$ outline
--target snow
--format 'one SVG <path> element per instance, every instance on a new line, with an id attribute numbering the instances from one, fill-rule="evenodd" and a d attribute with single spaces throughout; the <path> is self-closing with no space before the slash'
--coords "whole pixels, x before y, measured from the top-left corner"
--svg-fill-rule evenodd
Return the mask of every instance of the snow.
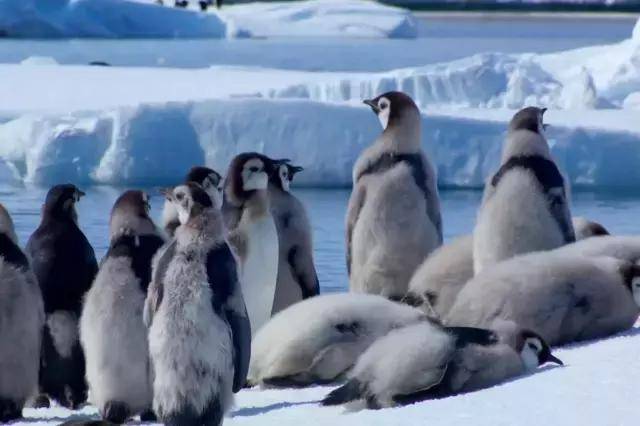
<path id="1" fill-rule="evenodd" d="M 257 389 L 243 390 L 236 397 L 236 407 L 224 425 L 298 425 L 375 426 L 416 425 L 421 424 L 449 426 L 473 424 L 477 426 L 505 426 L 510 425 L 539 426 L 541 419 L 549 426 L 576 424 L 579 418 L 583 424 L 604 425 L 621 425 L 634 424 L 640 414 L 640 407 L 636 402 L 636 385 L 640 379 L 640 367 L 637 362 L 640 352 L 640 327 L 604 340 L 556 349 L 553 353 L 565 362 L 565 367 L 544 366 L 531 375 L 520 377 L 489 389 L 439 400 L 428 401 L 401 408 L 346 413 L 342 407 L 322 407 L 317 404 L 332 388 L 328 387 L 314 387 L 306 389 L 264 390 Z M 83 417 L 97 417 L 94 407 L 88 407 L 75 413 L 61 408 L 24 410 L 29 421 L 14 423 L 21 425 L 56 425 L 73 415 L 78 420 Z"/>
<path id="2" fill-rule="evenodd" d="M 254 3 L 225 7 L 223 11 L 210 10 L 206 13 L 193 9 L 176 8 L 172 5 L 161 6 L 150 0 L 3 0 L 0 4 L 0 31 L 4 36 L 15 37 L 59 38 L 64 37 L 132 38 L 140 37 L 151 38 L 305 37 L 413 38 L 417 35 L 416 24 L 410 11 L 363 0 L 310 0 L 295 2 Z"/>

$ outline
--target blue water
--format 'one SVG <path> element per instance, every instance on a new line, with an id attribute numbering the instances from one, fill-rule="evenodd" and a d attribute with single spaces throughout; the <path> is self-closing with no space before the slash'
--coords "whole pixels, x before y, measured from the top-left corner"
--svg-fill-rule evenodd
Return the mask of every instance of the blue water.
<path id="1" fill-rule="evenodd" d="M 347 285 L 344 250 L 344 219 L 349 194 L 349 190 L 331 190 L 293 189 L 307 207 L 313 225 L 315 258 L 316 266 L 323 291 L 336 291 L 346 289 Z M 572 211 L 574 215 L 586 217 L 604 224 L 613 234 L 632 234 L 640 231 L 637 219 L 640 215 L 640 194 L 630 194 L 578 192 L 573 194 Z M 79 220 L 81 227 L 94 247 L 99 258 L 106 252 L 108 241 L 108 221 L 110 208 L 122 189 L 110 187 L 82 188 L 88 193 L 78 205 Z M 0 200 L 12 214 L 20 241 L 23 245 L 39 223 L 40 207 L 46 193 L 46 188 L 13 186 L 0 186 Z M 449 191 L 441 191 L 442 210 L 446 240 L 471 232 L 482 194 L 478 191 Z M 154 189 L 148 189 L 151 196 L 152 213 L 156 219 L 160 217 L 163 199 Z"/>

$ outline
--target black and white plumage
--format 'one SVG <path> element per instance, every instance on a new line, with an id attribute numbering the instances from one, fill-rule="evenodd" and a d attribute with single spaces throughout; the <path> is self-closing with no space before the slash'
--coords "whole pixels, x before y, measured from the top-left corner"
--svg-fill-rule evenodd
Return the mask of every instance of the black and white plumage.
<path id="1" fill-rule="evenodd" d="M 221 425 L 224 414 L 231 406 L 234 393 L 244 386 L 249 363 L 251 341 L 250 326 L 237 275 L 235 258 L 224 240 L 224 229 L 219 208 L 199 185 L 191 182 L 171 190 L 166 196 L 176 205 L 182 225 L 176 229 L 174 240 L 163 247 L 156 257 L 144 311 L 145 322 L 149 327 L 149 342 L 151 363 L 154 371 L 153 404 L 154 410 L 163 423 L 176 426 Z"/>
<path id="2" fill-rule="evenodd" d="M 237 155 L 230 164 L 225 184 L 225 197 L 223 209 L 224 220 L 227 231 L 227 240 L 239 261 L 239 273 L 242 290 L 251 322 L 252 334 L 256 334 L 259 329 L 271 318 L 274 302 L 278 272 L 279 256 L 278 232 L 270 206 L 270 199 L 268 189 L 269 176 L 276 172 L 279 163 L 261 154 L 252 152 Z"/>
<path id="3" fill-rule="evenodd" d="M 302 167 L 284 163 L 279 165 L 269 179 L 269 196 L 271 213 L 274 218 L 278 235 L 279 257 L 277 280 L 273 306 L 272 315 L 297 302 L 319 294 L 319 283 L 313 260 L 313 244 L 311 227 L 306 210 L 301 201 L 290 192 L 290 184 L 295 174 L 303 170 Z"/>
<path id="4" fill-rule="evenodd" d="M 211 168 L 200 166 L 194 166 L 189 171 L 185 177 L 183 183 L 192 182 L 199 184 L 218 206 L 222 204 L 223 192 L 223 186 L 224 182 L 222 176 L 217 172 Z M 162 222 L 164 230 L 170 237 L 174 235 L 175 230 L 180 224 L 177 211 L 174 205 L 165 199 L 162 216 Z"/>
<path id="5" fill-rule="evenodd" d="M 116 423 L 122 423 L 132 416 L 150 411 L 152 402 L 152 386 L 149 367 L 147 329 L 143 322 L 143 309 L 151 274 L 151 262 L 156 251 L 164 244 L 164 240 L 149 215 L 150 207 L 147 194 L 140 191 L 130 190 L 122 194 L 115 203 L 111 213 L 110 226 L 110 245 L 91 288 L 87 293 L 80 322 L 80 338 L 86 360 L 86 369 L 91 401 L 98 409 L 104 419 Z"/>
<path id="6" fill-rule="evenodd" d="M 31 259 L 31 263 L 42 292 L 46 316 L 46 326 L 44 330 L 40 377 L 40 390 L 66 407 L 77 407 L 86 400 L 87 388 L 85 380 L 85 362 L 79 339 L 78 320 L 80 316 L 83 297 L 89 289 L 98 269 L 94 251 L 87 239 L 78 226 L 75 205 L 84 193 L 71 183 L 53 186 L 49 191 L 42 209 L 42 218 L 39 226 L 27 242 L 26 251 Z"/>
<path id="7" fill-rule="evenodd" d="M 336 405 L 358 401 L 363 401 L 367 408 L 373 409 L 410 404 L 425 400 L 439 398 L 489 387 L 532 370 L 547 362 L 563 363 L 554 357 L 545 341 L 535 333 L 527 330 L 517 330 L 514 336 L 503 336 L 490 330 L 464 327 L 443 327 L 425 322 L 392 331 L 378 340 L 359 358 L 346 383 L 329 394 L 323 401 L 323 405 Z"/>
<path id="8" fill-rule="evenodd" d="M 478 274 L 463 287 L 444 320 L 445 324 L 452 325 L 493 328 L 496 321 L 510 321 L 537 332 L 551 345 L 556 345 L 605 337 L 632 327 L 640 313 L 636 300 L 640 302 L 640 269 L 631 262 L 606 256 L 598 256 L 594 247 L 593 255 L 579 253 L 569 245 L 552 251 L 522 255 L 500 263 Z M 598 240 L 611 237 L 589 238 L 576 244 L 586 249 Z"/>
<path id="9" fill-rule="evenodd" d="M 575 235 L 570 214 L 567 184 L 553 160 L 544 133 L 543 115 L 546 109 L 527 107 L 515 114 L 510 123 L 506 142 L 503 150 L 500 168 L 486 183 L 482 204 L 474 231 L 474 270 L 476 274 L 486 267 L 519 254 L 556 248 L 575 241 Z"/>
<path id="10" fill-rule="evenodd" d="M 12 220 L 6 209 L 0 203 L 0 423 L 8 422 L 22 417 L 22 408 L 29 397 L 37 390 L 42 334 L 44 323 L 44 308 L 40 289 L 25 254 L 20 249 Z"/>
<path id="11" fill-rule="evenodd" d="M 377 295 L 347 293 L 316 296 L 292 305 L 275 315 L 256 335 L 252 343 L 252 353 L 248 379 L 251 384 L 269 387 L 299 387 L 332 382 L 341 379 L 354 364 L 359 356 L 378 338 L 383 336 L 391 330 L 428 319 L 420 310 L 387 299 Z"/>
<path id="12" fill-rule="evenodd" d="M 388 92 L 366 102 L 377 115 L 384 130 L 375 143 L 361 154 L 353 168 L 353 189 L 349 203 L 346 222 L 347 265 L 350 277 L 350 287 L 352 291 L 379 294 L 392 299 L 400 299 L 405 295 L 409 281 L 414 271 L 430 253 L 442 243 L 442 227 L 436 175 L 433 167 L 422 150 L 420 112 L 411 98 L 401 92 Z"/>

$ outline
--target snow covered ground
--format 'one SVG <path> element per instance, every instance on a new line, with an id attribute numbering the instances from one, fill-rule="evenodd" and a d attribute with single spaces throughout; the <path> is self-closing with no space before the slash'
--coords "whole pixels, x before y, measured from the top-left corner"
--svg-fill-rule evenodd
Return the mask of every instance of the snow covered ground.
<path id="1" fill-rule="evenodd" d="M 546 366 L 529 376 L 519 378 L 489 389 L 445 399 L 424 402 L 401 408 L 346 413 L 342 407 L 320 407 L 317 402 L 332 388 L 324 387 L 290 390 L 243 390 L 237 395 L 235 408 L 225 425 L 278 425 L 393 426 L 415 425 L 446 426 L 470 425 L 479 426 L 538 426 L 542 423 L 548 426 L 573 425 L 624 426 L 637 424 L 640 408 L 637 402 L 637 384 L 640 380 L 640 328 L 635 328 L 620 335 L 599 341 L 557 349 L 554 354 L 564 361 L 565 367 Z M 72 418 L 97 417 L 94 408 L 89 407 L 74 413 L 59 407 L 46 410 L 25 409 L 27 420 L 15 424 L 26 425 L 55 425 Z"/>
<path id="2" fill-rule="evenodd" d="M 70 37 L 126 38 L 142 37 L 147 38 L 213 38 L 236 37 L 336 37 L 405 38 L 415 37 L 417 33 L 415 20 L 409 11 L 362 0 L 308 0 L 297 2 L 269 3 L 254 3 L 226 7 L 220 12 L 214 10 L 204 13 L 194 9 L 175 8 L 172 1 L 165 6 L 158 5 L 154 0 L 3 0 L 0 4 L 0 31 L 4 36 L 49 38 Z"/>

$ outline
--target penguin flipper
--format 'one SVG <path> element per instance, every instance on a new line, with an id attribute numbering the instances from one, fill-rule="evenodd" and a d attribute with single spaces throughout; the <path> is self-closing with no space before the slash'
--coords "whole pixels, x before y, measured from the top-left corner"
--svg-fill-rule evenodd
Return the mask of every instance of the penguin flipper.
<path id="1" fill-rule="evenodd" d="M 227 243 L 223 243 L 207 253 L 207 272 L 209 284 L 212 288 L 213 299 L 212 304 L 214 311 L 223 311 L 231 329 L 233 348 L 234 377 L 233 384 L 233 392 L 236 393 L 244 387 L 248 373 L 251 351 L 251 327 L 246 307 L 238 278 L 236 261 Z"/>
<path id="2" fill-rule="evenodd" d="M 340 387 L 332 391 L 321 401 L 321 405 L 326 406 L 330 406 L 339 405 L 361 399 L 365 397 L 365 388 L 359 380 L 355 379 L 350 379 L 349 381 Z"/>
<path id="3" fill-rule="evenodd" d="M 287 259 L 292 275 L 300 287 L 303 299 L 305 299 L 316 296 L 320 293 L 319 283 L 316 271 L 310 253 L 305 253 L 299 246 L 295 245 L 288 252 Z"/>
<path id="4" fill-rule="evenodd" d="M 485 346 L 496 344 L 499 339 L 495 332 L 491 330 L 472 327 L 444 327 L 446 332 L 455 336 L 456 338 L 456 346 L 461 347 L 471 344 L 475 344 Z"/>
<path id="5" fill-rule="evenodd" d="M 347 231 L 346 240 L 347 238 L 346 256 L 347 270 L 349 275 L 351 274 L 352 252 L 352 235 L 360 213 L 366 199 L 366 188 L 361 185 L 355 185 L 349 201 L 346 224 Z"/>

